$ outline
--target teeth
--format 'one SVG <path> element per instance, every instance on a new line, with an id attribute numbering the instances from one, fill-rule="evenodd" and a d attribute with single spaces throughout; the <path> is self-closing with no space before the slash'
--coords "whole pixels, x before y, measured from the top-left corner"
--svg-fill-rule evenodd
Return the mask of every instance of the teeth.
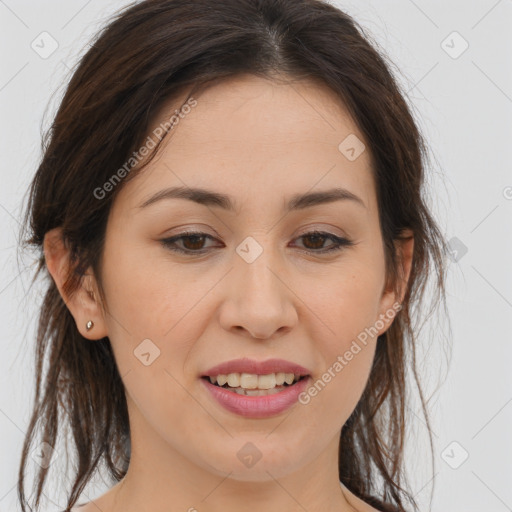
<path id="1" fill-rule="evenodd" d="M 227 384 L 231 387 L 239 387 L 240 385 L 240 374 L 238 373 L 232 373 L 227 375 Z"/>
<path id="2" fill-rule="evenodd" d="M 258 381 L 258 388 L 261 389 L 271 389 L 275 387 L 276 385 L 276 376 L 275 374 L 271 374 L 269 375 L 263 375 L 259 376 Z"/>
<path id="3" fill-rule="evenodd" d="M 225 375 L 218 375 L 216 379 L 219 386 L 222 386 L 227 383 L 227 376 Z M 213 383 L 215 383 L 215 377 L 213 377 L 214 379 Z"/>
<path id="4" fill-rule="evenodd" d="M 232 373 L 225 375 L 209 376 L 209 379 L 212 384 L 217 384 L 222 387 L 227 383 L 230 388 L 237 388 L 236 392 L 253 396 L 259 396 L 250 392 L 245 393 L 245 389 L 256 392 L 260 390 L 270 390 L 279 386 L 283 386 L 284 383 L 290 385 L 301 378 L 299 374 L 279 372 L 265 375 L 260 375 L 245 373 Z"/>
<path id="5" fill-rule="evenodd" d="M 257 375 L 253 374 L 243 373 L 240 376 L 240 387 L 251 390 L 259 388 L 258 387 L 259 379 Z"/>

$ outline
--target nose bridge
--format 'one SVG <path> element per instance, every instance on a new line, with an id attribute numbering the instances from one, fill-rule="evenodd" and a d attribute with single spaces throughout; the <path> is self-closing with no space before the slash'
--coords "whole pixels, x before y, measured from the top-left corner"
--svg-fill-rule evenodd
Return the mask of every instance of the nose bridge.
<path id="1" fill-rule="evenodd" d="M 234 279 L 234 286 L 230 288 L 232 295 L 228 301 L 229 306 L 222 316 L 225 328 L 229 329 L 242 327 L 255 337 L 264 338 L 271 336 L 274 332 L 285 327 L 290 327 L 296 318 L 289 294 L 291 293 L 284 284 L 285 279 L 279 278 L 281 271 L 280 259 L 276 250 L 271 245 L 272 236 L 262 237 L 255 237 L 249 236 L 236 247 L 236 256 L 231 279 Z"/>
<path id="2" fill-rule="evenodd" d="M 238 258 L 236 265 L 237 278 L 243 283 L 242 292 L 244 287 L 252 295 L 247 299 L 261 299 L 265 301 L 280 301 L 281 289 L 282 285 L 275 275 L 280 267 L 278 260 L 276 256 L 277 251 L 271 246 L 271 236 L 265 237 L 259 236 L 257 241 L 255 237 L 248 236 L 237 246 L 236 251 Z"/>

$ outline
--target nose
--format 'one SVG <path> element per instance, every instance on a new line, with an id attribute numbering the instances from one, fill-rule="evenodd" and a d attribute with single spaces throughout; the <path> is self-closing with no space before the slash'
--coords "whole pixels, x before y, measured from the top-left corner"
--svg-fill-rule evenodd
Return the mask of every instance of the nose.
<path id="1" fill-rule="evenodd" d="M 225 330 L 259 339 L 267 339 L 278 334 L 282 335 L 288 332 L 296 325 L 298 317 L 294 301 L 296 297 L 292 291 L 293 285 L 288 282 L 290 278 L 277 263 L 277 258 L 271 258 L 271 250 L 264 250 L 257 259 L 249 263 L 236 254 L 234 267 L 226 277 L 226 296 L 221 308 L 219 319 L 222 326 Z"/>

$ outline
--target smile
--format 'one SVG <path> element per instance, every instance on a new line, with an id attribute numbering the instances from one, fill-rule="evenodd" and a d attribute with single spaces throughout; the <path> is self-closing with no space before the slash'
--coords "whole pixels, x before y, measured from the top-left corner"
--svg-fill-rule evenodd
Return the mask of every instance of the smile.
<path id="1" fill-rule="evenodd" d="M 261 375 L 246 373 L 238 373 L 222 374 L 208 377 L 211 383 L 242 395 L 251 396 L 264 396 L 277 393 L 285 389 L 289 386 L 300 380 L 301 376 L 297 374 L 280 372 Z"/>

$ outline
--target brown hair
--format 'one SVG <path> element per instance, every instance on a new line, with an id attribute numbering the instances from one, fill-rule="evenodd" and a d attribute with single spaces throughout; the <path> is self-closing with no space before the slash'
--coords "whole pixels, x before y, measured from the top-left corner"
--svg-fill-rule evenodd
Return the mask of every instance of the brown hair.
<path id="1" fill-rule="evenodd" d="M 382 509 L 404 511 L 407 504 L 418 507 L 404 484 L 403 457 L 406 423 L 406 376 L 410 367 L 417 386 L 432 448 L 432 437 L 424 395 L 417 374 L 415 354 L 416 330 L 411 319 L 413 303 L 419 315 L 429 275 L 436 277 L 434 303 L 444 300 L 445 242 L 424 200 L 424 177 L 427 148 L 400 89 L 389 70 L 391 63 L 350 16 L 322 0 L 147 0 L 125 7 L 98 35 L 74 71 L 51 126 L 43 140 L 43 156 L 30 188 L 22 233 L 31 230 L 24 242 L 39 249 L 38 265 L 33 282 L 43 269 L 48 284 L 39 317 L 36 353 L 36 389 L 32 415 L 24 443 L 19 470 L 18 497 L 25 512 L 25 471 L 30 447 L 37 433 L 54 448 L 60 424 L 70 426 L 78 463 L 66 507 L 72 508 L 101 463 L 105 463 L 113 483 L 124 477 L 130 460 L 130 433 L 125 393 L 108 337 L 90 343 L 78 332 L 75 321 L 46 268 L 42 247 L 46 232 L 60 226 L 73 263 L 64 287 L 67 297 L 79 287 L 86 269 L 92 267 L 101 292 L 101 258 L 108 214 L 118 192 L 143 166 L 134 169 L 100 201 L 93 192 L 108 180 L 144 142 L 151 122 L 164 104 L 190 88 L 190 93 L 244 72 L 271 79 L 315 80 L 334 91 L 350 113 L 368 143 L 372 155 L 388 281 L 397 284 L 401 266 L 393 244 L 407 227 L 414 232 L 414 255 L 403 306 L 388 330 L 379 338 L 369 380 L 360 401 L 340 433 L 339 479 L 358 497 Z M 37 470 L 35 507 L 39 506 L 48 468 Z"/>

